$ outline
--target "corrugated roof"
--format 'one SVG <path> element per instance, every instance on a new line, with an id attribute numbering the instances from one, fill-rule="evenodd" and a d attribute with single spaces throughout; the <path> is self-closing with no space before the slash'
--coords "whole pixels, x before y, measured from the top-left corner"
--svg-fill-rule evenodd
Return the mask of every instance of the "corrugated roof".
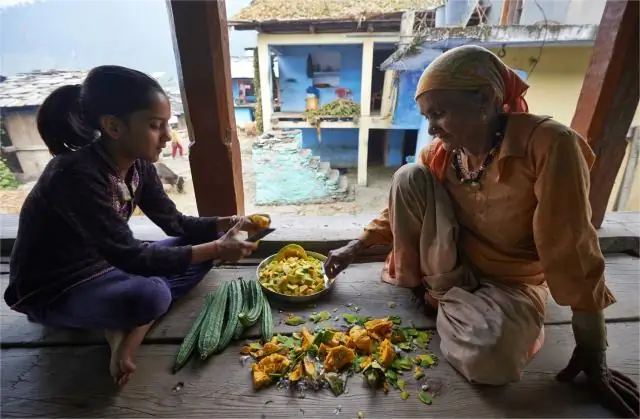
<path id="1" fill-rule="evenodd" d="M 37 71 L 6 77 L 0 84 L 0 108 L 19 107 L 39 106 L 49 94 L 57 88 L 66 85 L 78 84 L 82 83 L 89 71 L 51 70 L 46 71 Z M 172 106 L 173 113 L 177 115 L 184 113 L 182 104 L 181 95 L 177 86 L 171 85 L 164 85 L 163 78 L 167 77 L 165 73 L 157 72 L 151 75 L 157 79 L 169 96 Z"/>
<path id="2" fill-rule="evenodd" d="M 285 1 L 277 0 L 252 0 L 251 4 L 243 9 L 229 20 L 233 22 L 295 21 L 300 20 L 351 20 L 370 19 L 391 13 L 395 13 L 410 10 L 423 10 L 441 4 L 444 0 L 289 0 Z"/>
<path id="3" fill-rule="evenodd" d="M 244 78 L 253 79 L 254 75 L 254 66 L 253 57 L 231 57 L 231 64 L 230 62 L 231 70 L 231 78 Z"/>

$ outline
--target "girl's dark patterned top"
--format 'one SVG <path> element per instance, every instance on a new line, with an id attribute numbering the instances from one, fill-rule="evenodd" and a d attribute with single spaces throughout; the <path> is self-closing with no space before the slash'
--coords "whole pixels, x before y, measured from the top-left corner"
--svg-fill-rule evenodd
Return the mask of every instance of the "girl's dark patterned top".
<path id="1" fill-rule="evenodd" d="M 5 293 L 5 302 L 16 309 L 46 302 L 78 283 L 115 268 L 139 276 L 164 276 L 183 273 L 190 264 L 192 253 L 191 246 L 166 248 L 152 247 L 134 238 L 127 222 L 137 206 L 169 236 L 189 238 L 189 242 L 205 242 L 216 238 L 216 217 L 192 217 L 181 214 L 165 192 L 153 163 L 137 160 L 123 180 L 118 175 L 99 140 L 81 150 L 54 157 L 49 163 L 25 201 L 21 211 L 17 237 L 10 262 L 10 283 Z"/>

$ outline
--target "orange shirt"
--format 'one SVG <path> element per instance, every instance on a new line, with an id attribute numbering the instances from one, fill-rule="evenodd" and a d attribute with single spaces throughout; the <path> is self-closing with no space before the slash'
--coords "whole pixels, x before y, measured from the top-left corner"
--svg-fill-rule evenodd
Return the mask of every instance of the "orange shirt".
<path id="1" fill-rule="evenodd" d="M 599 246 L 597 233 L 591 222 L 591 209 L 589 201 L 589 171 L 595 159 L 594 154 L 584 139 L 571 129 L 548 118 L 523 113 L 510 115 L 501 148 L 496 159 L 487 169 L 480 189 L 474 189 L 458 180 L 454 168 L 449 164 L 445 186 L 451 197 L 456 217 L 461 228 L 458 248 L 465 263 L 480 276 L 506 282 L 518 282 L 538 285 L 546 281 L 556 302 L 576 310 L 595 311 L 603 309 L 616 301 L 604 282 L 604 258 Z M 367 245 L 390 244 L 392 236 L 388 219 L 388 211 L 384 210 L 379 218 L 369 223 L 360 239 Z M 426 148 L 420 154 L 420 162 L 425 165 Z"/>

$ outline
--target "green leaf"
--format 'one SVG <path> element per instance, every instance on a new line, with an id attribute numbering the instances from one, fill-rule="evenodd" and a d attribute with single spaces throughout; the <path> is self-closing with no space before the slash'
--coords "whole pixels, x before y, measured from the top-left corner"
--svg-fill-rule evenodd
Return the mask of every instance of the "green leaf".
<path id="1" fill-rule="evenodd" d="M 419 395 L 419 400 L 425 404 L 430 405 L 432 404 L 432 399 L 430 395 L 428 393 L 424 392 L 420 392 Z"/>
<path id="2" fill-rule="evenodd" d="M 302 318 L 298 316 L 289 316 L 285 321 L 284 323 L 287 325 L 292 326 L 298 326 L 307 322 Z"/>
<path id="3" fill-rule="evenodd" d="M 310 320 L 315 323 L 319 323 L 319 322 L 328 320 L 331 318 L 331 314 L 326 311 L 322 311 L 317 313 L 315 312 L 310 315 Z"/>
<path id="4" fill-rule="evenodd" d="M 414 328 L 404 328 L 402 329 L 401 329 L 405 335 L 405 336 L 412 337 L 417 337 L 418 335 L 418 331 Z"/>
<path id="5" fill-rule="evenodd" d="M 359 316 L 348 313 L 344 313 L 343 317 L 346 322 L 350 324 L 365 325 L 363 324 L 370 320 L 370 317 L 364 316 Z"/>
<path id="6" fill-rule="evenodd" d="M 396 381 L 398 377 L 397 376 L 396 372 L 392 370 L 387 370 L 385 373 L 386 377 L 391 380 L 394 381 Z"/>
<path id="7" fill-rule="evenodd" d="M 405 382 L 405 381 L 401 379 L 397 381 L 398 388 L 401 390 L 404 390 Z"/>
<path id="8" fill-rule="evenodd" d="M 410 351 L 413 349 L 413 345 L 407 342 L 401 342 L 396 345 L 401 349 L 406 351 Z"/>
<path id="9" fill-rule="evenodd" d="M 407 337 L 402 329 L 394 328 L 392 331 L 390 339 L 392 343 L 398 343 L 405 342 L 407 341 Z"/>
<path id="10" fill-rule="evenodd" d="M 429 354 L 420 354 L 422 355 L 417 355 L 415 358 L 415 363 L 421 366 L 422 367 L 429 367 L 435 364 L 436 362 L 435 356 L 433 356 Z"/>
<path id="11" fill-rule="evenodd" d="M 390 321 L 394 324 L 399 325 L 401 324 L 401 318 L 398 316 L 389 316 L 388 319 Z"/>
<path id="12" fill-rule="evenodd" d="M 398 370 L 410 370 L 412 367 L 412 362 L 410 358 L 406 357 L 399 357 L 394 360 L 391 366 L 393 369 Z"/>
<path id="13" fill-rule="evenodd" d="M 430 333 L 426 331 L 419 331 L 414 341 L 417 346 L 423 349 L 426 349 L 428 344 L 430 340 Z"/>
<path id="14" fill-rule="evenodd" d="M 328 383 L 334 395 L 338 396 L 344 393 L 345 387 L 345 383 L 343 379 L 339 375 L 335 373 L 325 373 L 325 379 Z"/>
<path id="15" fill-rule="evenodd" d="M 407 400 L 409 398 L 410 394 L 406 391 L 402 391 L 401 396 L 402 400 Z"/>

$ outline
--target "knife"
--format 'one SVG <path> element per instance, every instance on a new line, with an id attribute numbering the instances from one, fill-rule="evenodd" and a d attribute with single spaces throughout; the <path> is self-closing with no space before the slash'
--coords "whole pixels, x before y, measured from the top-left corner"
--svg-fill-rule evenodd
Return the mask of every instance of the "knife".
<path id="1" fill-rule="evenodd" d="M 275 228 L 266 228 L 256 233 L 245 240 L 245 241 L 254 243 L 257 242 L 265 237 L 275 231 Z M 224 264 L 226 262 L 224 261 L 218 261 L 214 263 L 213 267 L 218 267 Z"/>

